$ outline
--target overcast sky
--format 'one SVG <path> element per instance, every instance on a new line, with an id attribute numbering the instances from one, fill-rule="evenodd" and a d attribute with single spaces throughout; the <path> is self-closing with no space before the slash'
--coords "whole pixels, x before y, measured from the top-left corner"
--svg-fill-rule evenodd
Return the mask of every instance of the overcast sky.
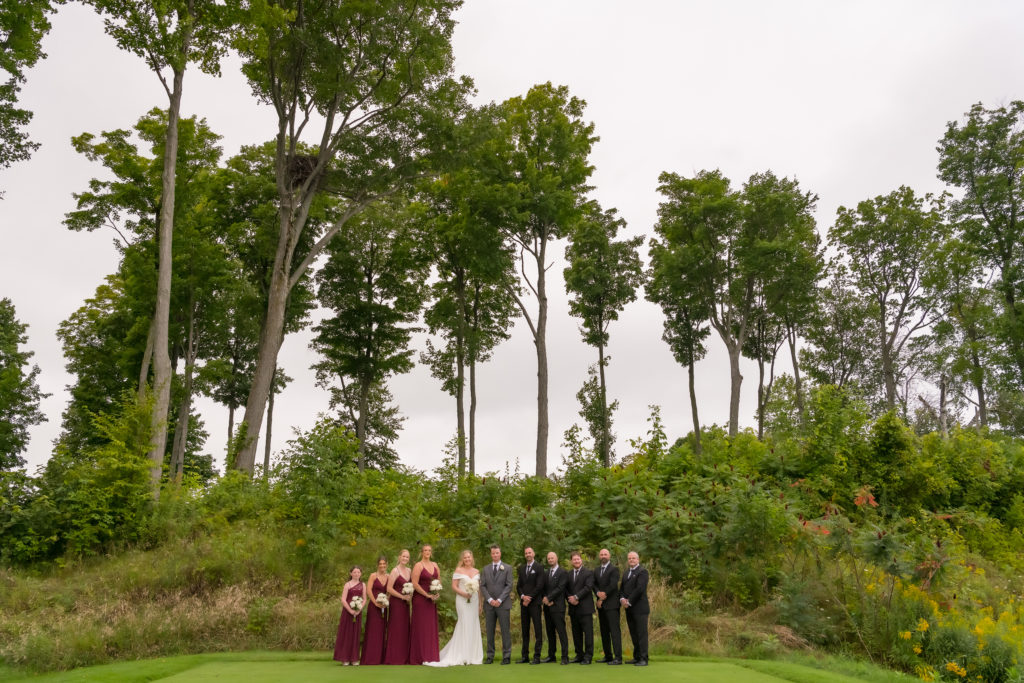
<path id="1" fill-rule="evenodd" d="M 826 233 L 838 208 L 908 185 L 921 193 L 943 189 L 935 176 L 936 144 L 947 124 L 979 101 L 990 107 L 1024 97 L 1024 2 L 765 2 L 469 1 L 459 13 L 454 43 L 457 72 L 474 78 L 481 101 L 504 100 L 545 81 L 566 85 L 589 104 L 585 112 L 600 138 L 592 153 L 594 195 L 604 207 L 618 207 L 632 234 L 651 234 L 658 204 L 657 175 L 668 169 L 685 175 L 717 167 L 738 186 L 753 173 L 770 169 L 819 194 L 818 231 Z M 0 172 L 0 295 L 12 298 L 40 368 L 40 387 L 51 395 L 41 406 L 50 421 L 33 429 L 27 456 L 30 471 L 48 458 L 73 378 L 66 373 L 56 329 L 118 265 L 111 233 L 72 233 L 62 226 L 62 216 L 74 206 L 72 195 L 104 170 L 71 150 L 72 135 L 129 127 L 152 106 L 166 107 L 166 95 L 139 58 L 119 52 L 91 11 L 72 3 L 61 9 L 43 46 L 49 56 L 29 73 L 21 103 L 36 113 L 29 132 L 42 146 L 30 161 Z M 676 365 L 663 341 L 660 310 L 640 298 L 610 330 L 608 392 L 622 404 L 616 416 L 619 457 L 627 453 L 626 439 L 645 433 L 649 404 L 661 405 L 671 440 L 690 430 L 685 368 Z M 528 329 L 521 322 L 479 374 L 478 471 L 504 470 L 506 462 L 533 473 L 536 418 L 536 359 Z M 234 59 L 228 61 L 219 80 L 190 70 L 185 79 L 182 115 L 201 115 L 220 136 L 226 158 L 243 146 L 273 138 L 276 125 L 270 109 L 256 105 Z M 581 342 L 577 321 L 568 316 L 560 264 L 552 270 L 549 339 L 551 422 L 549 470 L 560 464 L 562 432 L 579 419 L 575 396 L 597 354 Z M 423 367 L 390 382 L 407 423 L 397 446 L 403 463 L 425 469 L 434 468 L 455 428 L 454 402 Z M 314 385 L 308 332 L 286 338 L 280 364 L 295 380 L 276 401 L 273 447 L 280 448 L 295 428 L 308 428 L 327 405 L 327 393 Z M 724 346 L 713 335 L 708 356 L 697 367 L 698 401 L 703 423 L 728 421 L 728 366 Z M 226 409 L 204 398 L 198 404 L 211 436 L 206 448 L 222 467 L 227 423 Z M 753 424 L 757 367 L 746 364 L 741 413 L 743 424 Z"/>

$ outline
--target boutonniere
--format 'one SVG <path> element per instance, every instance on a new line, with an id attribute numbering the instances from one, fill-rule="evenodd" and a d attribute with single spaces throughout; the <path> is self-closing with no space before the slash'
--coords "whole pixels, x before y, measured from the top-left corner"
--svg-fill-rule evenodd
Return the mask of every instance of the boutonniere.
<path id="1" fill-rule="evenodd" d="M 499 571 L 504 571 L 504 567 L 503 564 L 499 563 L 498 568 Z"/>

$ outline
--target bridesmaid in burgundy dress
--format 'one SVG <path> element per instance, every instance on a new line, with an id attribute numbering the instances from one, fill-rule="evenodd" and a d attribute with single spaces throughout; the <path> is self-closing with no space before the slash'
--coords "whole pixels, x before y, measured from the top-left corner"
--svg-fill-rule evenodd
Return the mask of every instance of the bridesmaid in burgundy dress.
<path id="1" fill-rule="evenodd" d="M 411 572 L 409 568 L 410 554 L 408 550 L 403 549 L 399 555 L 398 564 L 390 573 L 387 589 L 390 599 L 388 614 L 387 633 L 384 664 L 391 665 L 405 665 L 409 664 L 410 605 L 413 595 L 403 593 L 403 586 L 407 584 L 411 585 Z"/>
<path id="2" fill-rule="evenodd" d="M 355 565 L 350 571 L 350 579 L 344 586 L 342 596 L 342 612 L 337 635 L 333 659 L 345 665 L 353 664 L 359 665 L 359 652 L 361 617 L 361 611 L 366 608 L 365 599 L 367 592 L 365 586 L 361 581 L 361 568 Z M 364 604 L 357 610 L 351 604 L 355 596 L 364 599 Z"/>
<path id="3" fill-rule="evenodd" d="M 369 599 L 366 608 L 366 624 L 360 663 L 364 665 L 376 665 L 383 664 L 385 647 L 386 631 L 386 610 L 377 603 L 379 595 L 387 595 L 386 589 L 388 581 L 387 560 L 385 556 L 379 556 L 377 564 L 377 570 L 367 582 Z"/>
<path id="4" fill-rule="evenodd" d="M 437 564 L 431 560 L 432 550 L 431 545 L 424 545 L 421 552 L 421 559 L 414 567 L 412 573 L 412 581 L 415 591 L 412 603 L 409 664 L 417 665 L 427 662 L 436 662 L 440 659 L 439 648 L 438 618 L 436 602 L 440 595 L 429 592 L 432 581 L 439 579 L 440 573 Z"/>

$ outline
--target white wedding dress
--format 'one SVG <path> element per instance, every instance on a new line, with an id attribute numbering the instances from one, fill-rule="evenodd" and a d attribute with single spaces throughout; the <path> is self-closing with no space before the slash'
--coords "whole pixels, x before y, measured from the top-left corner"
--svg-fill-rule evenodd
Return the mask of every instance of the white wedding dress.
<path id="1" fill-rule="evenodd" d="M 442 667 L 462 665 L 482 665 L 484 655 L 479 614 L 479 592 L 475 592 L 468 601 L 463 596 L 455 595 L 456 604 L 457 622 L 451 639 L 440 652 L 440 661 L 424 663 L 429 666 Z M 460 581 L 459 588 L 465 591 L 466 582 L 472 577 L 456 571 L 452 578 Z"/>

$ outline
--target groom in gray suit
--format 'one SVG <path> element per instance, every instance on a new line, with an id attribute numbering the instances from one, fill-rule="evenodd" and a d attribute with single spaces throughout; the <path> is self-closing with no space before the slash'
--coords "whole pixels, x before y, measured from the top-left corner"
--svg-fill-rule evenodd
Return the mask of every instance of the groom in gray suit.
<path id="1" fill-rule="evenodd" d="M 493 544 L 490 548 L 492 563 L 481 572 L 480 589 L 482 597 L 485 601 L 484 608 L 487 643 L 487 651 L 484 663 L 489 664 L 493 662 L 495 650 L 495 621 L 499 622 L 501 633 L 503 656 L 501 664 L 511 664 L 511 635 L 510 618 L 512 583 L 512 567 L 501 562 L 501 551 L 499 546 Z"/>

